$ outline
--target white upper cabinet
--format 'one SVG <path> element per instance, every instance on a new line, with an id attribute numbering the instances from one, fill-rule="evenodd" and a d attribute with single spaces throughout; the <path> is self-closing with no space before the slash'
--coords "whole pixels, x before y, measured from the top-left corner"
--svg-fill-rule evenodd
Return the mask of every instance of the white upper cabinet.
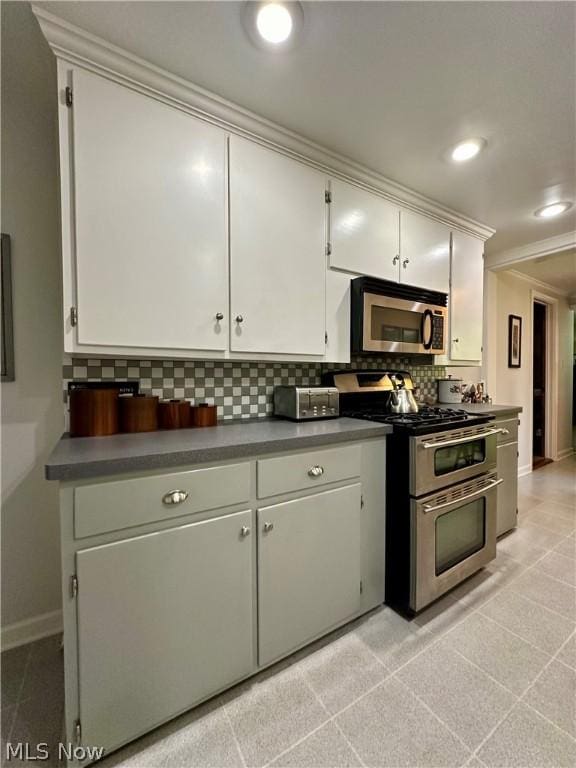
<path id="1" fill-rule="evenodd" d="M 398 207 L 380 197 L 351 184 L 337 180 L 331 180 L 330 231 L 329 237 L 331 248 L 330 263 L 331 267 L 362 275 L 366 275 L 393 281 L 399 281 L 399 251 L 400 243 Z"/>
<path id="2" fill-rule="evenodd" d="M 402 210 L 400 214 L 400 253 L 401 259 L 400 282 L 445 293 L 449 292 L 450 246 L 450 230 L 447 226 L 414 212 Z"/>
<path id="3" fill-rule="evenodd" d="M 230 139 L 230 215 L 231 313 L 230 348 L 233 353 L 261 353 L 270 352 L 294 355 L 325 355 L 325 277 L 326 265 L 325 246 L 325 178 L 322 174 L 299 162 L 252 142 L 233 135 Z"/>
<path id="4" fill-rule="evenodd" d="M 227 260 L 225 171 L 226 133 L 178 110 L 108 80 L 77 69 L 73 73 L 73 192 L 75 227 L 75 263 L 78 319 L 77 342 L 79 346 L 224 350 L 227 345 Z"/>
<path id="5" fill-rule="evenodd" d="M 483 276 L 484 268 L 483 259 L 484 243 L 476 237 L 459 232 L 452 232 L 452 241 L 450 304 L 450 321 L 449 358 L 455 361 L 480 361 L 482 357 L 483 313 Z"/>

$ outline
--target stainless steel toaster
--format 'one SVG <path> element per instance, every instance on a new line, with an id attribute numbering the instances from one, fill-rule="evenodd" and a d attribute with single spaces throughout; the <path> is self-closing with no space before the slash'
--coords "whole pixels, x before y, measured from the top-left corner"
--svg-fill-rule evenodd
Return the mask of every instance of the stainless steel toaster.
<path id="1" fill-rule="evenodd" d="M 336 387 L 309 387 L 287 386 L 276 386 L 274 392 L 274 415 L 295 420 L 302 420 L 326 418 L 334 418 L 339 416 L 339 393 Z"/>

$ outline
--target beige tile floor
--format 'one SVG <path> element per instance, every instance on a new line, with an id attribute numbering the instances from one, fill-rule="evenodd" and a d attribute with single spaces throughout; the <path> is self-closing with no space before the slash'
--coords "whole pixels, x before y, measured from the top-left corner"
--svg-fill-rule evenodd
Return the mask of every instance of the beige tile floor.
<path id="1" fill-rule="evenodd" d="M 558 768 L 576 765 L 576 455 L 520 479 L 519 528 L 499 542 L 497 559 L 410 623 L 385 607 L 281 664 L 105 758 L 102 767 L 143 768 L 254 766 L 336 768 L 348 766 L 374 766 L 438 768 L 445 766 L 493 766 L 497 768 Z M 62 717 L 62 663 L 58 638 L 50 638 L 2 654 L 2 740 L 58 741 Z"/>

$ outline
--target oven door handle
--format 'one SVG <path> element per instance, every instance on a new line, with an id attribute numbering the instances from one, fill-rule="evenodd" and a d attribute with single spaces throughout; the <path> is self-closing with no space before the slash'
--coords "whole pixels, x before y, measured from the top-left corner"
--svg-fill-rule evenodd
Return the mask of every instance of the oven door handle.
<path id="1" fill-rule="evenodd" d="M 471 493 L 448 502 L 433 506 L 427 505 L 422 506 L 425 513 L 433 512 L 473 498 L 479 496 L 503 483 L 504 480 L 501 478 Z"/>
<path id="2" fill-rule="evenodd" d="M 486 431 L 465 437 L 436 442 L 425 442 L 420 445 L 426 449 L 443 447 L 460 444 L 473 441 L 502 433 L 507 433 L 507 429 L 499 428 Z"/>

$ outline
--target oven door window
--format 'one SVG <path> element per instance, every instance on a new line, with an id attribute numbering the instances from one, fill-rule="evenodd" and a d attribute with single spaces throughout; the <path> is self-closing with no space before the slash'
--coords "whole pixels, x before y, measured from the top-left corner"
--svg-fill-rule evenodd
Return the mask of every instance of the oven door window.
<path id="1" fill-rule="evenodd" d="M 485 439 L 479 439 L 458 445 L 435 449 L 434 454 L 434 470 L 435 476 L 441 476 L 462 469 L 483 463 L 486 459 L 486 443 Z"/>
<path id="2" fill-rule="evenodd" d="M 376 341 L 409 343 L 419 345 L 421 341 L 421 313 L 417 312 L 377 306 L 371 308 L 371 324 L 370 333 L 372 340 Z"/>
<path id="3" fill-rule="evenodd" d="M 435 523 L 435 570 L 437 576 L 461 562 L 480 550 L 485 546 L 486 532 L 486 499 L 482 497 L 464 505 L 438 516 Z"/>

